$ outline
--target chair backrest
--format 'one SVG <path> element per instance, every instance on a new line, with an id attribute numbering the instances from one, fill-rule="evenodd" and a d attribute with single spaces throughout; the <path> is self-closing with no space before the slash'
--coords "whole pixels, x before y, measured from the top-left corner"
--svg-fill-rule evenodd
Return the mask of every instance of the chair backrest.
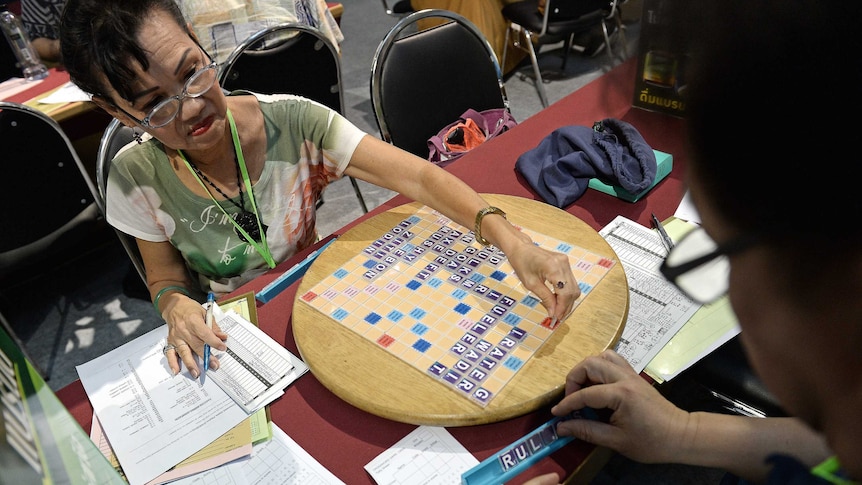
<path id="1" fill-rule="evenodd" d="M 244 41 L 233 51 L 220 68 L 219 81 L 221 87 L 229 91 L 243 89 L 265 94 L 287 93 L 301 95 L 319 102 L 343 114 L 343 107 L 340 53 L 324 34 L 314 27 L 298 23 L 282 23 L 257 32 Z"/>
<path id="2" fill-rule="evenodd" d="M 3 193 L 8 205 L 0 212 L 0 227 L 4 233 L 0 240 L 0 279 L 19 269 L 38 264 L 52 255 L 61 255 L 65 260 L 76 255 L 71 245 L 85 242 L 88 237 L 92 237 L 94 225 L 103 223 L 97 193 L 88 171 L 79 158 L 71 142 L 56 121 L 40 111 L 25 105 L 9 102 L 0 102 L 0 142 L 3 148 L 3 158 L 6 183 Z"/>
<path id="3" fill-rule="evenodd" d="M 96 182 L 100 205 L 104 213 L 106 205 L 107 182 L 109 172 L 113 158 L 122 148 L 134 140 L 134 132 L 132 128 L 125 126 L 115 118 L 107 126 L 98 146 L 96 161 Z M 134 238 L 115 229 L 117 235 L 142 281 L 146 284 L 145 268 Z"/>
<path id="4" fill-rule="evenodd" d="M 468 20 L 454 12 L 443 10 L 421 10 L 401 19 L 382 40 L 377 49 L 372 62 L 371 83 L 371 98 L 377 123 L 383 140 L 426 159 L 429 153 L 427 140 L 470 108 L 480 111 L 493 108 L 508 108 L 501 70 L 495 53 L 482 33 Z M 436 18 L 445 23 L 416 32 L 416 22 Z"/>
<path id="5" fill-rule="evenodd" d="M 113 119 L 106 128 L 101 139 L 97 152 L 96 175 L 96 181 L 98 193 L 101 198 L 103 208 L 106 195 L 107 180 L 111 162 L 115 155 L 125 146 L 134 140 L 134 133 L 133 129 L 120 123 L 117 119 Z"/>
<path id="6" fill-rule="evenodd" d="M 323 32 L 306 24 L 294 23 L 283 23 L 260 30 L 238 45 L 222 65 L 219 74 L 219 82 L 222 88 L 228 91 L 242 89 L 265 94 L 297 94 L 316 101 L 344 115 L 340 54 L 336 47 Z M 358 183 L 353 177 L 349 177 L 361 209 L 367 213 L 368 209 Z M 323 203 L 322 195 L 316 203 L 319 208 Z"/>

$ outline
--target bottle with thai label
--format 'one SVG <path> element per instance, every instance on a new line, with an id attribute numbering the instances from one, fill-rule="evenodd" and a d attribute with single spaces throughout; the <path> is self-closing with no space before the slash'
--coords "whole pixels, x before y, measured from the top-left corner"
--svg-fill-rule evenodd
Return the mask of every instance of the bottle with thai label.
<path id="1" fill-rule="evenodd" d="M 15 54 L 24 78 L 31 81 L 45 78 L 48 74 L 48 69 L 41 60 L 33 47 L 20 19 L 6 9 L 4 4 L 0 13 L 0 26 L 7 41 Z"/>

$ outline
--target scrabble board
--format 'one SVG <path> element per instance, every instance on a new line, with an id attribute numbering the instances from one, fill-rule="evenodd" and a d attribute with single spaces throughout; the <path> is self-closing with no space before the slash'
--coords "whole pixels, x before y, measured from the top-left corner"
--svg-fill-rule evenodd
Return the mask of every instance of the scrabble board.
<path id="1" fill-rule="evenodd" d="M 486 406 L 503 388 L 552 334 L 551 321 L 539 300 L 524 288 L 504 254 L 494 246 L 484 247 L 477 243 L 472 232 L 427 207 L 421 207 L 299 296 L 298 300 L 368 340 L 451 390 L 481 406 Z M 566 254 L 582 291 L 575 307 L 584 300 L 614 265 L 614 261 L 577 246 L 521 227 L 539 246 Z"/>

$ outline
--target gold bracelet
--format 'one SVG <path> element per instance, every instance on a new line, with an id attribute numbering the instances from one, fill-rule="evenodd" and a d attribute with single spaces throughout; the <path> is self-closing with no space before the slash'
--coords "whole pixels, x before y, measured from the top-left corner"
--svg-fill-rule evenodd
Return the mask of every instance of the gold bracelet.
<path id="1" fill-rule="evenodd" d="M 485 246 L 492 244 L 481 235 L 481 224 L 484 217 L 489 214 L 496 214 L 502 216 L 505 220 L 506 216 L 506 213 L 497 207 L 490 206 L 480 210 L 476 215 L 474 227 L 474 233 L 476 241 Z"/>

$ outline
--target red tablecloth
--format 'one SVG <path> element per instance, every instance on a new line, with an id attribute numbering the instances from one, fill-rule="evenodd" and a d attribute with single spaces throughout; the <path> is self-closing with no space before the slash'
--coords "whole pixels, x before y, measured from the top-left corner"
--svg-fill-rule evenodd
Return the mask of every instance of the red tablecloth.
<path id="1" fill-rule="evenodd" d="M 70 80 L 68 72 L 64 70 L 59 70 L 56 68 L 51 68 L 47 77 L 39 81 L 33 82 L 33 86 L 2 100 L 14 102 L 23 104 L 32 99 L 53 89 L 59 87 Z"/>

